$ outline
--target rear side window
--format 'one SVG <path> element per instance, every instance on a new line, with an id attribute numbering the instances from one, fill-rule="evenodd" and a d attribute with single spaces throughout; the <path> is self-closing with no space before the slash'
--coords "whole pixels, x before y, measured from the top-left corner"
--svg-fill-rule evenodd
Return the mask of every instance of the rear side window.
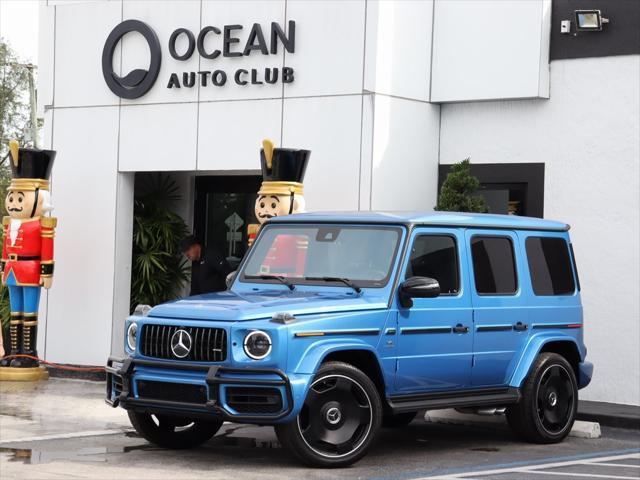
<path id="1" fill-rule="evenodd" d="M 541 296 L 574 294 L 575 286 L 571 263 L 571 259 L 567 243 L 564 239 L 555 237 L 527 237 L 525 245 L 534 294 Z"/>
<path id="2" fill-rule="evenodd" d="M 456 245 L 454 238 L 449 236 L 427 235 L 417 236 L 414 242 L 409 263 L 407 270 L 406 277 L 419 276 L 433 278 L 439 282 L 442 294 L 457 294 L 459 291 L 459 286 L 458 263 Z"/>
<path id="3" fill-rule="evenodd" d="M 497 294 L 515 294 L 517 290 L 517 277 L 513 247 L 510 237 L 492 237 L 474 236 L 471 240 L 471 249 L 476 289 L 477 293 L 486 295 Z"/>

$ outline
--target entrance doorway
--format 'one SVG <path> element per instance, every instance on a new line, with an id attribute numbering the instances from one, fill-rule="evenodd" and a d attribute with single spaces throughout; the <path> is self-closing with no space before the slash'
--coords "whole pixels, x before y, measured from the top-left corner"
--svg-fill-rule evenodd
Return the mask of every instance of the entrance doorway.
<path id="1" fill-rule="evenodd" d="M 195 183 L 194 234 L 208 246 L 216 248 L 225 256 L 233 269 L 237 267 L 247 250 L 247 224 L 257 223 L 254 212 L 254 205 L 262 179 L 261 175 L 247 175 L 245 176 L 205 176 L 197 177 Z"/>

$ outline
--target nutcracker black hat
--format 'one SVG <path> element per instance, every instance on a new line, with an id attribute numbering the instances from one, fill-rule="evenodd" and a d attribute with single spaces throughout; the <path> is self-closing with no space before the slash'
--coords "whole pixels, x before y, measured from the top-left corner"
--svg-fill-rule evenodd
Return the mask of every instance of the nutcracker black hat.
<path id="1" fill-rule="evenodd" d="M 273 148 L 273 144 L 266 139 L 263 143 L 264 147 L 261 151 L 261 164 L 263 179 L 258 195 L 278 195 L 303 194 L 303 182 L 311 152 L 310 150 L 283 148 Z"/>
<path id="2" fill-rule="evenodd" d="M 51 171 L 56 154 L 56 151 L 27 148 L 20 148 L 17 140 L 11 140 L 10 145 L 12 180 L 9 188 L 13 190 L 23 190 L 27 191 L 40 190 L 48 190 Z"/>

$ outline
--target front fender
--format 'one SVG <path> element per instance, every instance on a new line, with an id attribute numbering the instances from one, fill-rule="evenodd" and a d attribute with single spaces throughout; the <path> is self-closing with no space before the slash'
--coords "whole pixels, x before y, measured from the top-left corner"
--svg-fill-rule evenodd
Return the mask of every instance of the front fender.
<path id="1" fill-rule="evenodd" d="M 510 387 L 520 388 L 527 377 L 534 362 L 545 345 L 551 342 L 570 342 L 576 347 L 580 355 L 580 361 L 584 362 L 585 353 L 575 338 L 571 335 L 555 332 L 541 332 L 531 336 L 519 360 L 509 383 Z"/>
<path id="2" fill-rule="evenodd" d="M 375 348 L 370 344 L 362 340 L 356 339 L 332 339 L 326 338 L 309 344 L 301 356 L 299 361 L 292 369 L 292 373 L 299 374 L 314 374 L 317 370 L 324 359 L 329 354 L 337 351 L 354 350 L 365 350 L 373 353 L 377 357 Z"/>

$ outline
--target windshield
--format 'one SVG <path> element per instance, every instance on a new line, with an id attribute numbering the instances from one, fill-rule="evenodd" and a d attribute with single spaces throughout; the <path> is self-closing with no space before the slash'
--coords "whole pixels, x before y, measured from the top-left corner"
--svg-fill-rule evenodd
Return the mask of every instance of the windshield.
<path id="1" fill-rule="evenodd" d="M 250 256 L 243 269 L 242 281 L 276 283 L 284 278 L 291 284 L 329 284 L 337 286 L 345 286 L 345 280 L 357 287 L 381 288 L 387 284 L 399 244 L 401 230 L 397 227 L 372 226 L 306 225 L 277 225 L 267 227 L 250 251 Z"/>

